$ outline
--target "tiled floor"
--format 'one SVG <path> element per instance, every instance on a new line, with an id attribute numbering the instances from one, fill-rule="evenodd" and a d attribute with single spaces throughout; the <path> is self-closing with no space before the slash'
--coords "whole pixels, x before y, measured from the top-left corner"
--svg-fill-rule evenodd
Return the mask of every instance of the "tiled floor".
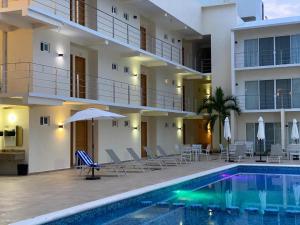
<path id="1" fill-rule="evenodd" d="M 153 184 L 162 182 L 183 176 L 218 167 L 227 164 L 223 161 L 213 160 L 211 161 L 203 161 L 177 167 L 170 167 L 164 170 L 160 171 L 147 172 L 146 174 L 140 173 L 132 173 L 122 177 L 104 177 L 100 180 L 94 181 L 88 181 L 78 175 L 75 170 L 68 170 L 21 177 L 0 177 L 0 224 L 6 224 L 33 217 L 73 206 L 123 192 Z"/>

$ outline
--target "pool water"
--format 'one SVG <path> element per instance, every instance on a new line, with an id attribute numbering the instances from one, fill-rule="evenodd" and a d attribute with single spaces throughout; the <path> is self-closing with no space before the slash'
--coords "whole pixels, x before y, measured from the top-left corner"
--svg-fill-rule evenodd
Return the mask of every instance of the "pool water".
<path id="1" fill-rule="evenodd" d="M 136 197 L 93 210 L 62 219 L 48 224 L 77 224 L 98 225 L 102 224 L 109 225 L 228 225 L 300 225 L 300 177 L 298 170 L 284 174 L 278 173 L 283 171 L 279 171 L 271 173 L 245 173 L 246 169 L 240 170 L 231 170 L 197 179 Z"/>

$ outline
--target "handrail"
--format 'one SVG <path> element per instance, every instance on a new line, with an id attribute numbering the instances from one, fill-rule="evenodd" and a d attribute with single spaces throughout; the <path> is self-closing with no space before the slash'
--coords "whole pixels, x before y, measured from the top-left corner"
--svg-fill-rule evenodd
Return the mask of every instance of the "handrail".
<path id="1" fill-rule="evenodd" d="M 70 70 L 37 63 L 25 62 L 10 63 L 10 62 L 6 64 L 0 64 L 1 71 L 1 75 L 6 74 L 8 78 L 7 83 L 0 83 L 1 88 L 0 93 L 6 90 L 6 93 L 14 93 L 15 89 L 25 93 L 32 92 L 55 95 L 56 96 L 69 97 L 86 98 L 96 100 L 107 100 L 115 103 L 120 102 L 124 102 L 128 104 L 132 104 L 141 105 L 143 100 L 147 100 L 149 106 L 172 109 L 183 110 L 182 95 L 175 92 L 156 89 L 157 88 L 147 88 L 147 96 L 143 96 L 143 88 L 139 85 L 111 79 L 100 75 L 86 75 L 86 80 L 80 79 L 73 74 L 73 82 L 71 83 L 70 75 Z"/>
<path id="2" fill-rule="evenodd" d="M 95 12 L 95 16 L 96 22 L 95 27 L 90 27 L 86 24 L 83 25 L 99 32 L 103 32 L 110 35 L 114 38 L 118 38 L 128 44 L 132 43 L 140 48 L 140 36 L 141 32 L 140 28 L 138 28 L 96 7 L 90 4 L 85 1 L 79 0 L 75 0 L 79 2 L 78 7 L 86 7 L 91 10 Z M 145 50 L 157 55 L 158 55 L 176 62 L 181 63 L 181 51 L 179 47 L 147 33 L 145 39 L 155 41 L 154 45 L 148 46 L 148 42 Z M 50 9 L 54 11 L 54 15 L 59 13 L 71 20 L 70 15 L 70 8 L 69 3 L 67 6 L 55 0 L 49 0 L 53 5 L 53 6 L 46 4 L 40 0 L 32 0 L 33 3 L 39 4 Z M 88 18 L 88 16 L 92 16 L 91 11 L 90 15 L 86 13 L 84 18 Z M 101 24 L 101 28 L 97 25 Z M 105 22 L 110 23 L 105 25 Z M 64 0 L 65 3 L 69 1 Z"/>

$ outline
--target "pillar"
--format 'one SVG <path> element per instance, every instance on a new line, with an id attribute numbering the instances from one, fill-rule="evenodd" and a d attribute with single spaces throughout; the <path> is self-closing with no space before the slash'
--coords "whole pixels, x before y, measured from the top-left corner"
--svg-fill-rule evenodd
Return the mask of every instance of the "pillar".
<path id="1" fill-rule="evenodd" d="M 286 138 L 285 133 L 285 110 L 282 108 L 280 112 L 281 116 L 281 142 L 282 148 L 284 151 L 285 147 L 285 136 Z"/>

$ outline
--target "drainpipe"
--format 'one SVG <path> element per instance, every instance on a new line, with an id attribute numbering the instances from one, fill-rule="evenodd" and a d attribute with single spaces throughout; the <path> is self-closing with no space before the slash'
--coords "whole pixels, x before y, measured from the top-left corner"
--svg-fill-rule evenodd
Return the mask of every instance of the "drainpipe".
<path id="1" fill-rule="evenodd" d="M 2 62 L 1 74 L 2 72 L 1 82 L 0 91 L 3 93 L 7 93 L 7 33 L 8 32 L 4 31 L 2 33 L 3 38 L 2 41 Z"/>
<path id="2" fill-rule="evenodd" d="M 285 150 L 285 112 L 284 108 L 282 108 L 280 113 L 281 115 L 281 140 L 282 150 Z"/>

